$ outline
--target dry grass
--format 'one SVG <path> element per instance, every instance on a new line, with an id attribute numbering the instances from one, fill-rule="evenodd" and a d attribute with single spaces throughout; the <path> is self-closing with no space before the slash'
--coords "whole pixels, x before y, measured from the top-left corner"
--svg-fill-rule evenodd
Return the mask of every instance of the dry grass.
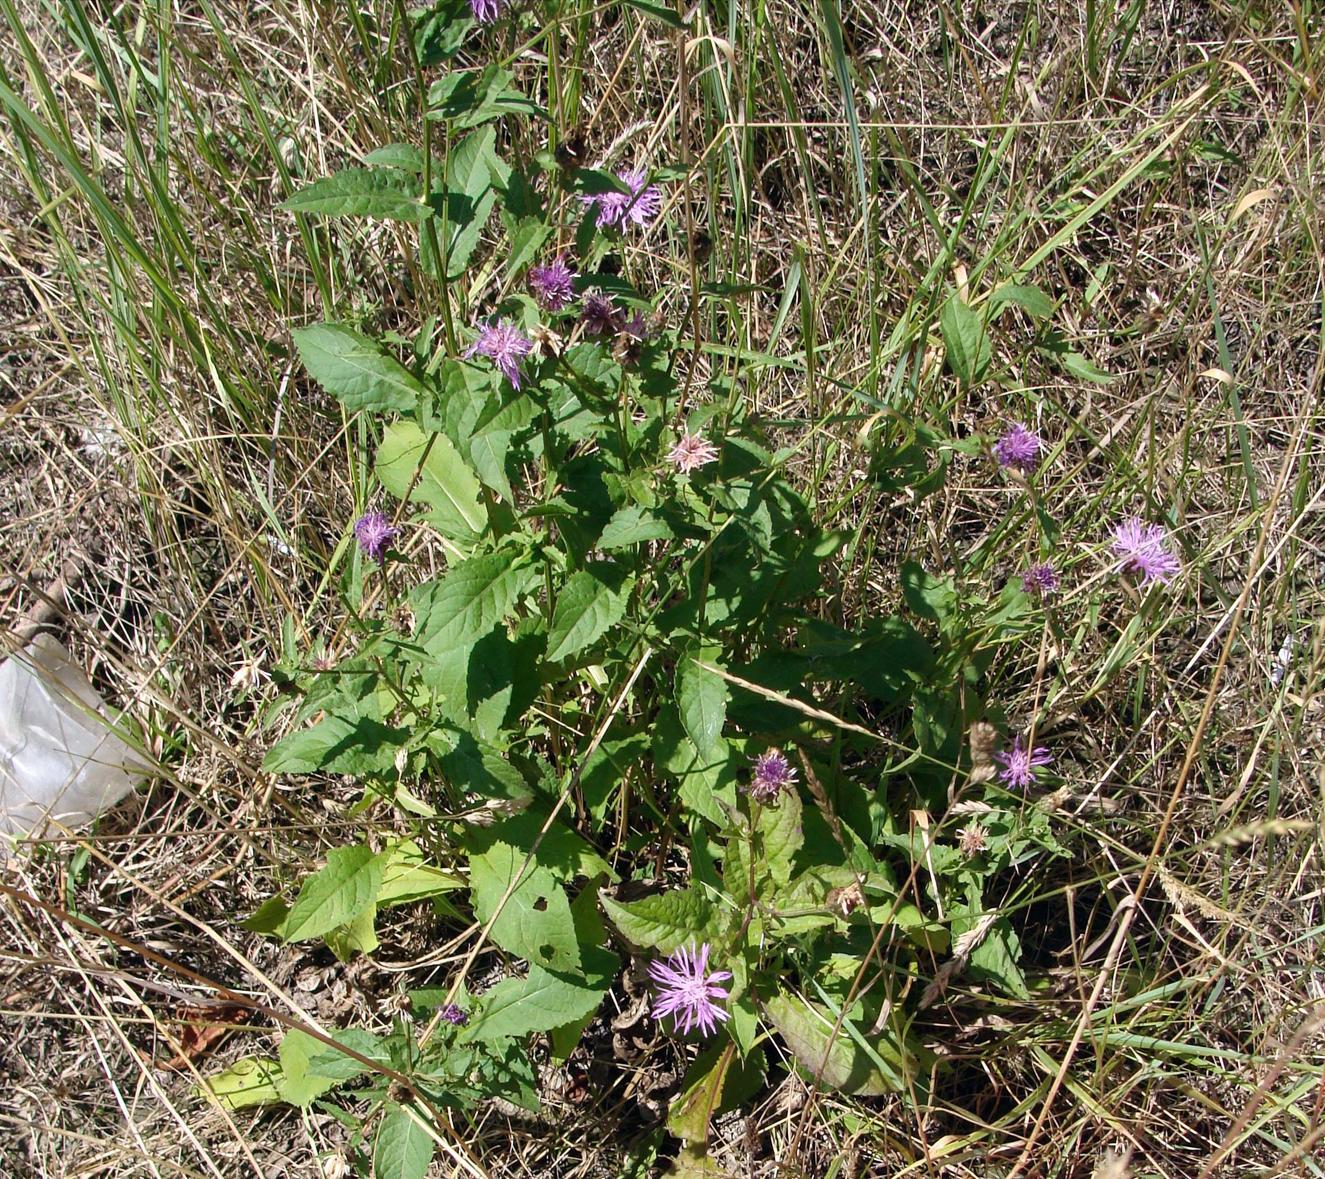
<path id="1" fill-rule="evenodd" d="M 1028 953 L 1052 987 L 1007 1011 L 975 988 L 952 990 L 926 1031 L 955 1062 L 923 1116 L 898 1100 L 849 1101 L 786 1081 L 722 1124 L 715 1156 L 733 1175 L 1011 1175 L 1035 1130 L 1023 1175 L 1117 1175 L 1109 1151 L 1130 1152 L 1132 1176 L 1320 1175 L 1325 1148 L 1321 701 L 1325 664 L 1322 427 L 1323 26 L 1305 3 L 851 4 L 842 30 L 858 127 L 848 123 L 826 8 L 698 6 L 681 89 L 678 38 L 613 4 L 561 25 L 556 43 L 569 68 L 550 103 L 563 128 L 587 124 L 596 157 L 700 160 L 696 181 L 630 266 L 684 317 L 698 228 L 716 245 L 697 274 L 764 290 L 702 305 L 703 341 L 770 354 L 746 366 L 745 392 L 799 450 L 800 474 L 831 524 L 854 535 L 825 609 L 855 617 L 897 600 L 896 565 L 908 554 L 975 584 L 999 584 L 1026 559 L 1029 511 L 981 461 L 957 456 L 946 487 L 918 504 L 884 494 L 866 476 L 869 446 L 902 413 L 962 436 L 1013 418 L 1040 422 L 1057 445 L 1039 495 L 1057 511 L 1069 584 L 1094 578 L 1104 523 L 1132 508 L 1173 520 L 1189 574 L 1161 613 L 1083 613 L 1087 588 L 1065 593 L 1043 649 L 1007 649 L 989 675 L 1010 724 L 1045 714 L 1070 790 L 1059 817 L 1084 850 L 1053 880 L 1018 881 L 1006 897 Z M 353 1152 L 350 1132 L 326 1112 L 224 1112 L 192 1095 L 197 1076 L 153 1066 L 175 1053 L 183 1011 L 216 996 L 207 979 L 324 1026 L 387 1024 L 394 995 L 449 977 L 451 930 L 421 911 L 393 916 L 376 961 L 348 964 L 249 935 L 235 923 L 331 847 L 381 822 L 345 816 L 348 791 L 260 774 L 273 686 L 260 675 L 287 651 L 343 642 L 326 575 L 367 486 L 368 441 L 298 371 L 287 330 L 326 307 L 375 325 L 415 326 L 421 314 L 401 242 L 382 228 L 298 227 L 274 207 L 293 184 L 418 130 L 410 70 L 361 40 L 343 10 L 279 2 L 86 13 L 78 3 L 0 5 L 15 35 L 0 52 L 11 103 L 0 129 L 1 469 L 0 600 L 13 627 L 72 562 L 57 629 L 106 695 L 131 705 L 166 773 L 94 834 L 27 850 L 4 878 L 0 951 L 0 1161 L 10 1175 L 319 1175 Z M 550 1086 L 547 1115 L 520 1122 L 491 1107 L 454 1129 L 482 1174 L 617 1175 L 648 1125 L 650 1084 L 678 1071 L 658 1040 L 617 1061 L 606 1036 L 584 1104 Z M 1037 260 L 1030 276 L 1058 299 L 1073 345 L 1116 379 L 1102 386 L 1071 377 L 1031 348 L 1028 322 L 999 335 L 1004 385 L 963 393 L 936 365 L 937 303 L 955 281 L 978 296 Z M 198 1067 L 272 1048 L 277 1026 L 255 1018 Z M 544 41 L 517 60 L 530 85 L 546 80 Z M 735 373 L 731 352 L 711 347 L 705 370 Z M 1281 647 L 1290 653 L 1281 686 L 1269 676 Z M 1121 902 L 1148 877 L 1135 915 Z M 91 33 L 103 61 L 77 47 Z"/>

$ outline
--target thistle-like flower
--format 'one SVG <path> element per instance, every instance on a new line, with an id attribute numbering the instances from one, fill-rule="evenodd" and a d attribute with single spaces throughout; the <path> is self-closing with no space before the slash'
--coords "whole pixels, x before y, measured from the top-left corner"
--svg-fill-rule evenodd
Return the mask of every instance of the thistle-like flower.
<path id="1" fill-rule="evenodd" d="M 770 804 L 775 803 L 783 792 L 794 787 L 797 776 L 789 761 L 781 751 L 774 749 L 761 754 L 754 762 L 754 775 L 749 788 L 750 796 L 761 803 Z"/>
<path id="2" fill-rule="evenodd" d="M 380 564 L 384 563 L 387 550 L 399 534 L 399 529 L 393 526 L 387 516 L 380 512 L 373 511 L 361 516 L 353 526 L 353 532 L 361 550 L 366 556 Z"/>
<path id="3" fill-rule="evenodd" d="M 513 388 L 519 389 L 521 381 L 520 364 L 533 348 L 533 342 L 507 321 L 486 324 L 480 327 L 478 337 L 464 355 L 468 358 L 477 354 L 489 358 L 510 382 Z"/>
<path id="4" fill-rule="evenodd" d="M 1048 764 L 1053 760 L 1046 747 L 1037 747 L 1027 750 L 1019 734 L 1015 739 L 1011 750 L 1004 752 L 996 752 L 993 757 L 1003 767 L 998 776 L 1007 786 L 1025 790 L 1035 781 L 1037 768 Z"/>
<path id="5" fill-rule="evenodd" d="M 533 290 L 536 302 L 544 311 L 557 312 L 573 302 L 575 295 L 573 284 L 576 273 L 566 264 L 565 255 L 561 253 L 548 265 L 531 267 L 528 276 L 529 286 Z"/>
<path id="6" fill-rule="evenodd" d="M 581 320 L 586 334 L 596 336 L 613 335 L 621 328 L 622 318 L 621 313 L 610 296 L 595 291 L 590 293 L 585 297 L 581 313 Z"/>
<path id="7" fill-rule="evenodd" d="M 454 1003 L 449 1003 L 442 1007 L 438 1013 L 439 1017 L 444 1021 L 456 1026 L 465 1026 L 469 1020 L 469 1016 L 464 1010 Z"/>
<path id="8" fill-rule="evenodd" d="M 983 825 L 978 822 L 973 822 L 958 831 L 959 849 L 963 857 L 970 858 L 984 851 L 987 845 L 987 833 Z"/>
<path id="9" fill-rule="evenodd" d="M 696 469 L 715 461 L 718 457 L 718 451 L 706 438 L 698 434 L 683 433 L 677 442 L 666 455 L 666 460 L 672 464 L 678 472 L 687 474 Z"/>
<path id="10" fill-rule="evenodd" d="M 733 977 L 728 971 L 708 972 L 710 945 L 702 942 L 697 948 L 679 949 L 664 961 L 653 961 L 648 972 L 659 990 L 651 1013 L 654 1019 L 661 1021 L 670 1015 L 676 1034 L 687 1034 L 697 1027 L 706 1037 L 714 1032 L 719 1022 L 725 1022 L 730 1014 L 713 1001 L 728 998 L 729 992 L 718 984 Z"/>
<path id="11" fill-rule="evenodd" d="M 475 19 L 482 24 L 492 24 L 498 20 L 508 5 L 509 0 L 469 0 L 471 11 Z"/>
<path id="12" fill-rule="evenodd" d="M 1015 423 L 1000 438 L 994 446 L 994 455 L 999 464 L 1006 468 L 1014 468 L 1023 473 L 1033 470 L 1038 463 L 1043 443 L 1038 435 L 1020 423 Z"/>
<path id="13" fill-rule="evenodd" d="M 1167 548 L 1168 535 L 1163 525 L 1147 525 L 1136 517 L 1129 517 L 1112 529 L 1112 551 L 1120 559 L 1115 571 L 1139 574 L 1142 586 L 1155 582 L 1166 586 L 1180 571 L 1180 562 Z"/>
<path id="14" fill-rule="evenodd" d="M 1023 589 L 1028 593 L 1037 593 L 1043 596 L 1058 590 L 1060 583 L 1058 575 L 1051 564 L 1044 562 L 1032 564 L 1023 572 L 1021 582 Z"/>
<path id="15" fill-rule="evenodd" d="M 616 177 L 631 191 L 627 192 L 613 192 L 581 195 L 581 202 L 596 209 L 596 225 L 626 229 L 629 222 L 642 228 L 648 226 L 660 213 L 662 201 L 661 193 L 657 185 L 646 185 L 647 169 L 632 169 L 618 172 Z"/>

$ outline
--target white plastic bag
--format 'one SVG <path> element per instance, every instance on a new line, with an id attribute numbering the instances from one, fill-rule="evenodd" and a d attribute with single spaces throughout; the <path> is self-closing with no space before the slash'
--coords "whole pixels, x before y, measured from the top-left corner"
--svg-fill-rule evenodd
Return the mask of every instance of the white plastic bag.
<path id="1" fill-rule="evenodd" d="M 0 662 L 0 834 L 44 834 L 53 819 L 69 829 L 83 826 L 127 795 L 151 767 L 110 729 L 104 702 L 60 642 L 40 633 L 22 650 Z"/>

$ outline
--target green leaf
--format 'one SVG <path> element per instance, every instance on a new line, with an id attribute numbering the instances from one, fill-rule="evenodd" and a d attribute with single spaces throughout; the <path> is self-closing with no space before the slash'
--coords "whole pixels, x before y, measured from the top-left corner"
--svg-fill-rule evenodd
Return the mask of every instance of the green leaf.
<path id="1" fill-rule="evenodd" d="M 356 954 L 371 955 L 380 945 L 375 929 L 377 905 L 373 903 L 358 913 L 347 922 L 324 935 L 325 942 L 339 961 L 347 962 Z"/>
<path id="2" fill-rule="evenodd" d="M 470 883 L 476 918 L 486 926 L 513 882 L 517 881 L 491 928 L 490 935 L 495 944 L 535 964 L 552 970 L 579 972 L 581 963 L 579 945 L 567 896 L 551 872 L 531 861 L 526 867 L 527 852 L 499 840 L 470 859 Z"/>
<path id="3" fill-rule="evenodd" d="M 726 681 L 702 664 L 719 667 L 722 653 L 719 647 L 706 645 L 695 648 L 681 656 L 678 664 L 676 691 L 680 716 L 687 735 L 703 759 L 714 759 L 721 754 L 722 733 L 729 694 Z"/>
<path id="4" fill-rule="evenodd" d="M 212 1095 L 227 1109 L 236 1110 L 255 1105 L 270 1104 L 282 1100 L 278 1087 L 281 1071 L 279 1064 L 269 1058 L 247 1057 L 237 1061 L 222 1072 L 205 1080 L 197 1090 L 199 1096 Z"/>
<path id="5" fill-rule="evenodd" d="M 511 613 L 519 596 L 531 583 L 534 571 L 511 553 L 497 552 L 468 559 L 453 567 L 438 581 L 426 583 L 411 596 L 416 615 L 416 638 L 431 654 L 438 655 L 471 645 L 490 632 Z"/>
<path id="6" fill-rule="evenodd" d="M 509 87 L 514 77 L 512 72 L 490 63 L 480 71 L 456 71 L 446 75 L 431 86 L 428 97 L 430 119 L 451 121 L 456 128 L 466 129 L 511 113 L 547 119 L 547 111 L 530 100 L 522 91 Z"/>
<path id="7" fill-rule="evenodd" d="M 991 318 L 997 315 L 1001 309 L 1010 303 L 1015 304 L 1035 318 L 1051 318 L 1056 308 L 1056 303 L 1036 285 L 1018 285 L 1014 284 L 998 288 L 992 295 L 989 302 Z"/>
<path id="8" fill-rule="evenodd" d="M 489 1041 L 508 1036 L 519 1036 L 548 1031 L 582 1020 L 597 1011 L 611 983 L 611 974 L 588 982 L 561 973 L 555 974 L 532 964 L 526 978 L 507 978 L 498 983 L 481 997 L 479 1013 L 463 1033 L 463 1040 Z M 599 951 L 604 957 L 615 962 L 615 956 Z"/>
<path id="9" fill-rule="evenodd" d="M 624 616 L 633 581 L 623 579 L 616 567 L 604 562 L 571 575 L 559 594 L 548 634 L 546 659 L 553 663 L 579 653 L 597 640 Z"/>
<path id="10" fill-rule="evenodd" d="M 689 27 L 677 14 L 675 10 L 653 0 L 624 0 L 628 6 L 648 15 L 675 29 L 685 29 Z"/>
<path id="11" fill-rule="evenodd" d="M 373 1146 L 373 1179 L 424 1179 L 433 1158 L 435 1143 L 418 1119 L 403 1107 L 390 1106 L 378 1127 Z"/>
<path id="12" fill-rule="evenodd" d="M 415 223 L 422 223 L 431 213 L 430 207 L 418 198 L 418 179 L 394 168 L 351 168 L 342 170 L 313 183 L 293 194 L 280 207 L 286 211 L 334 216 L 359 216 Z"/>
<path id="13" fill-rule="evenodd" d="M 421 848 L 413 840 L 402 840 L 389 850 L 376 900 L 379 907 L 408 903 L 464 888 L 466 882 L 455 873 L 428 863 Z"/>
<path id="14" fill-rule="evenodd" d="M 914 561 L 903 562 L 900 573 L 904 599 L 909 607 L 919 616 L 944 626 L 955 617 L 958 600 L 955 586 L 952 577 L 935 577 Z"/>
<path id="15" fill-rule="evenodd" d="M 309 1061 L 323 1051 L 325 1044 L 297 1028 L 286 1033 L 279 1046 L 280 1074 L 275 1083 L 282 1101 L 305 1108 L 340 1082 L 333 1076 L 321 1076 L 309 1071 Z"/>
<path id="16" fill-rule="evenodd" d="M 328 855 L 326 866 L 304 881 L 297 899 L 284 921 L 284 935 L 288 941 L 302 941 L 323 936 L 338 926 L 345 924 L 374 902 L 382 881 L 385 860 L 364 844 L 333 849 Z"/>
<path id="17" fill-rule="evenodd" d="M 427 516 L 444 535 L 456 540 L 469 541 L 486 530 L 487 516 L 481 502 L 481 490 L 477 479 L 448 438 L 440 434 L 426 435 L 412 422 L 399 420 L 386 429 L 376 457 L 375 472 L 383 487 L 401 499 L 409 492 L 410 501 L 427 504 L 431 509 Z"/>
<path id="18" fill-rule="evenodd" d="M 672 531 L 664 521 L 638 506 L 627 506 L 617 511 L 608 522 L 601 535 L 596 547 L 605 551 L 622 548 L 646 541 L 670 539 Z"/>
<path id="19" fill-rule="evenodd" d="M 458 52 L 474 22 L 472 11 L 467 0 L 437 0 L 427 10 L 410 12 L 410 16 L 416 18 L 413 31 L 414 46 L 420 65 L 425 69 L 436 65 Z"/>
<path id="20" fill-rule="evenodd" d="M 857 1096 L 874 1096 L 905 1090 L 907 1076 L 914 1073 L 915 1063 L 892 1043 L 882 1039 L 868 1039 L 861 1033 L 848 1028 L 846 1020 L 833 1035 L 835 1020 L 829 1013 L 797 996 L 781 993 L 770 998 L 764 1006 L 768 1016 L 792 1053 L 809 1074 L 828 1086 Z M 875 1056 L 889 1066 L 887 1076 L 879 1067 Z M 856 1036 L 871 1046 L 869 1052 L 857 1041 Z"/>
<path id="21" fill-rule="evenodd" d="M 289 734 L 272 747 L 261 765 L 266 772 L 300 774 L 323 772 L 363 775 L 383 772 L 393 764 L 396 751 L 409 736 L 405 731 L 393 728 L 369 716 L 344 717 L 329 713 L 313 726 Z"/>
<path id="22" fill-rule="evenodd" d="M 969 386 L 981 380 L 985 374 L 992 358 L 992 348 L 987 329 L 980 315 L 954 294 L 947 300 L 940 314 L 940 326 L 945 346 L 949 367 L 962 383 Z"/>
<path id="23" fill-rule="evenodd" d="M 1007 994 L 1015 998 L 1027 999 L 1031 997 L 1023 974 L 1018 963 L 1021 953 L 1020 942 L 1010 922 L 1004 917 L 998 917 L 981 942 L 970 954 L 968 969 L 973 977 L 994 982 Z"/>
<path id="24" fill-rule="evenodd" d="M 332 323 L 318 323 L 296 330 L 292 333 L 302 361 L 309 374 L 328 392 L 352 410 L 366 409 L 405 412 L 414 410 L 425 387 L 399 361 L 385 353 L 375 342 L 345 326 Z"/>
<path id="25" fill-rule="evenodd" d="M 682 1091 L 674 1098 L 669 1107 L 666 1124 L 668 1132 L 686 1142 L 703 1143 L 708 1140 L 710 1120 L 719 1109 L 728 1072 L 735 1057 L 734 1049 L 728 1044 L 707 1049 L 692 1065 L 683 1084 Z"/>
<path id="26" fill-rule="evenodd" d="M 783 793 L 775 804 L 757 806 L 753 824 L 757 861 L 756 871 L 772 883 L 773 888 L 761 889 L 767 900 L 774 900 L 790 882 L 792 864 L 804 841 L 801 800 L 798 793 L 793 789 Z"/>
<path id="27" fill-rule="evenodd" d="M 512 431 L 501 429 L 489 428 L 470 438 L 468 448 L 471 461 L 482 482 L 508 503 L 514 503 L 514 494 L 506 472 L 506 459 L 510 449 Z"/>
<path id="28" fill-rule="evenodd" d="M 714 938 L 717 930 L 717 913 L 712 903 L 698 886 L 692 886 L 686 889 L 673 891 L 631 902 L 620 902 L 600 891 L 600 900 L 607 915 L 626 941 L 641 949 L 653 949 L 665 954 Z"/>
<path id="29" fill-rule="evenodd" d="M 301 1055 L 307 1049 L 305 1060 L 305 1074 L 341 1083 L 356 1078 L 371 1070 L 369 1065 L 336 1047 L 308 1036 L 309 1044 L 300 1046 Z M 331 1038 L 353 1052 L 381 1065 L 391 1065 L 391 1054 L 389 1048 L 381 1039 L 365 1029 L 352 1027 L 331 1032 Z"/>

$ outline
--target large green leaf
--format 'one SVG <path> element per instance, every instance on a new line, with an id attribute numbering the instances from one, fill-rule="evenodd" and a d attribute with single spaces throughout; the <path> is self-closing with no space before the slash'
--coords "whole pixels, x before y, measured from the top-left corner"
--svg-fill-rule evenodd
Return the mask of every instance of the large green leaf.
<path id="1" fill-rule="evenodd" d="M 793 789 L 783 793 L 774 804 L 757 807 L 753 825 L 756 851 L 758 876 L 772 885 L 765 899 L 774 900 L 790 881 L 792 863 L 804 840 L 802 824 L 802 804 L 798 793 Z"/>
<path id="2" fill-rule="evenodd" d="M 945 303 L 940 315 L 940 325 L 949 367 L 962 383 L 969 386 L 981 380 L 987 371 L 992 357 L 992 349 L 988 331 L 981 316 L 954 294 Z"/>
<path id="3" fill-rule="evenodd" d="M 296 330 L 292 333 L 301 358 L 309 374 L 325 389 L 351 410 L 365 409 L 408 412 L 415 408 L 424 389 L 420 381 L 396 359 L 385 352 L 378 344 L 346 326 L 332 323 L 318 323 Z"/>
<path id="4" fill-rule="evenodd" d="M 795 995 L 781 993 L 770 998 L 764 1006 L 768 1016 L 792 1053 L 809 1074 L 831 1088 L 861 1096 L 874 1096 L 905 1090 L 908 1076 L 914 1075 L 916 1062 L 906 1051 L 890 1040 L 868 1036 L 844 1022 L 834 1035 L 835 1019 L 825 1010 Z"/>
<path id="5" fill-rule="evenodd" d="M 673 535 L 667 523 L 638 506 L 628 506 L 618 510 L 608 522 L 599 539 L 597 547 L 605 551 L 627 547 L 644 541 L 667 539 Z"/>
<path id="6" fill-rule="evenodd" d="M 377 454 L 375 469 L 378 479 L 387 490 L 402 500 L 408 492 L 411 501 L 424 503 L 430 507 L 429 518 L 443 534 L 455 540 L 468 541 L 483 533 L 487 524 L 486 512 L 481 503 L 481 488 L 475 475 L 446 436 L 441 434 L 426 435 L 413 421 L 398 421 L 387 427 Z"/>
<path id="7" fill-rule="evenodd" d="M 299 895 L 283 922 L 283 936 L 290 941 L 301 941 L 319 937 L 348 922 L 375 901 L 383 876 L 384 860 L 364 844 L 333 849 L 328 855 L 327 865 L 303 882 Z"/>
<path id="8" fill-rule="evenodd" d="M 269 772 L 295 774 L 321 772 L 362 775 L 382 772 L 392 766 L 396 752 L 409 736 L 405 730 L 394 728 L 370 716 L 345 717 L 328 713 L 313 726 L 289 734 L 272 747 L 263 762 L 263 769 Z"/>
<path id="9" fill-rule="evenodd" d="M 498 552 L 471 558 L 455 566 L 439 581 L 427 583 L 413 595 L 417 640 L 433 654 L 438 655 L 470 646 L 490 632 L 511 613 L 519 596 L 531 583 L 533 569 L 508 552 Z"/>
<path id="10" fill-rule="evenodd" d="M 582 963 L 570 906 L 564 891 L 550 871 L 528 860 L 526 851 L 499 840 L 484 851 L 470 856 L 470 884 L 476 917 L 486 925 L 502 907 L 491 927 L 490 936 L 497 945 L 533 963 L 555 971 L 578 972 Z M 509 889 L 510 896 L 501 904 Z"/>
<path id="11" fill-rule="evenodd" d="M 388 1110 L 378 1127 L 373 1146 L 373 1179 L 424 1179 L 432 1161 L 435 1143 L 418 1119 L 403 1107 L 389 1105 Z"/>
<path id="12" fill-rule="evenodd" d="M 577 654 L 592 644 L 623 617 L 629 597 L 631 583 L 624 581 L 614 565 L 598 564 L 573 574 L 568 580 L 558 597 L 547 640 L 547 660 L 555 662 Z"/>
<path id="13" fill-rule="evenodd" d="M 720 665 L 721 647 L 706 645 L 690 649 L 678 661 L 676 690 L 679 710 L 685 732 L 703 758 L 715 758 L 722 752 L 721 741 L 729 693 L 726 682 L 710 668 Z"/>
<path id="14" fill-rule="evenodd" d="M 417 195 L 418 180 L 395 168 L 350 168 L 342 170 L 313 183 L 295 193 L 282 204 L 283 209 L 293 212 L 313 213 L 331 216 L 358 216 L 420 223 L 428 217 L 431 210 Z"/>
<path id="15" fill-rule="evenodd" d="M 717 913 L 712 903 L 696 885 L 683 890 L 676 890 L 630 902 L 620 902 L 601 892 L 600 900 L 607 915 L 627 942 L 642 949 L 653 949 L 665 954 L 715 938 L 717 931 Z"/>
<path id="16" fill-rule="evenodd" d="M 537 966 L 531 966 L 527 977 L 504 979 L 482 996 L 480 1011 L 465 1031 L 464 1038 L 483 1041 L 549 1031 L 579 1021 L 596 1012 L 611 982 L 611 973 L 588 980 L 560 973 L 554 974 Z M 604 958 L 616 962 L 615 956 L 600 952 Z"/>

